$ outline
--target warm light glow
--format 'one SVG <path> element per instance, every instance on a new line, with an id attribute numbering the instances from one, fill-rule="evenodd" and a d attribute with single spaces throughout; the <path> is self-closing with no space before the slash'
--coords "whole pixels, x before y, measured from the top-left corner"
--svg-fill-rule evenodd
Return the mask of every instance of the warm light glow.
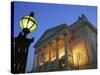
<path id="1" fill-rule="evenodd" d="M 73 49 L 73 54 L 74 66 L 82 66 L 86 64 L 87 64 L 87 57 L 86 48 L 82 41 L 76 44 L 75 45 Z"/>
<path id="2" fill-rule="evenodd" d="M 20 25 L 21 29 L 22 29 L 26 28 L 30 30 L 30 32 L 34 31 L 36 29 L 37 25 L 36 26 L 36 21 L 33 17 L 29 16 L 27 16 L 23 17 L 20 21 Z"/>
<path id="3" fill-rule="evenodd" d="M 66 54 L 64 53 L 63 53 L 59 55 L 59 58 L 61 58 Z"/>
<path id="4" fill-rule="evenodd" d="M 51 61 L 53 61 L 57 58 L 52 58 Z"/>
<path id="5" fill-rule="evenodd" d="M 56 41 L 54 40 L 53 39 L 52 44 L 50 49 L 51 51 L 51 61 L 54 61 L 56 58 Z"/>
<path id="6" fill-rule="evenodd" d="M 74 67 L 75 67 L 83 66 L 89 62 L 87 62 L 88 60 L 87 55 L 86 51 L 87 53 L 86 48 L 85 46 L 87 45 L 84 45 L 83 41 L 79 40 L 81 41 L 75 43 L 72 48 L 72 50 L 69 49 L 69 47 L 67 53 L 68 51 L 68 64 L 70 65 L 74 65 Z M 50 47 L 50 49 L 48 44 L 46 47 L 46 51 L 45 58 L 45 62 L 49 61 L 49 48 L 51 51 L 51 61 L 57 60 L 56 59 L 56 48 L 55 41 L 53 41 L 53 43 Z M 59 46 L 59 53 L 58 56 L 59 54 L 59 59 L 61 59 L 65 54 L 64 44 L 64 40 L 62 40 L 58 43 L 60 43 Z M 65 64 L 61 65 L 64 66 L 64 65 Z M 41 57 L 41 59 L 42 59 L 42 58 Z M 42 64 L 42 63 L 41 62 L 41 64 Z"/>
<path id="7" fill-rule="evenodd" d="M 63 40 L 64 37 L 62 35 L 59 41 L 59 59 L 63 57 L 65 55 L 64 44 L 64 38 Z"/>
<path id="8" fill-rule="evenodd" d="M 47 43 L 45 54 L 45 62 L 49 61 L 49 45 Z"/>
<path id="9" fill-rule="evenodd" d="M 66 64 L 62 64 L 62 67 L 66 66 L 64 65 Z"/>
<path id="10" fill-rule="evenodd" d="M 46 59 L 45 62 L 48 62 L 49 60 L 50 59 Z"/>
<path id="11" fill-rule="evenodd" d="M 43 63 L 40 63 L 40 65 L 43 65 Z"/>

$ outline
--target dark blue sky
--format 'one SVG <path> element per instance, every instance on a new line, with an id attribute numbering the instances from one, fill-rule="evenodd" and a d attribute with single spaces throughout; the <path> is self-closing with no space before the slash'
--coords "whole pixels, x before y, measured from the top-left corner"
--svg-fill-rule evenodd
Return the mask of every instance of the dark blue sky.
<path id="1" fill-rule="evenodd" d="M 35 18 L 37 22 L 38 27 L 37 28 L 35 31 L 29 34 L 28 33 L 28 38 L 30 38 L 34 37 L 35 41 L 34 39 L 34 43 L 32 43 L 29 49 L 28 59 L 27 62 L 27 66 L 26 71 L 31 71 L 33 66 L 34 55 L 34 51 L 35 49 L 33 47 L 36 42 L 44 32 L 45 30 L 58 25 L 65 23 L 69 25 L 70 25 L 76 21 L 81 14 L 84 14 L 92 24 L 96 27 L 97 27 L 97 8 L 94 6 L 85 6 L 71 5 L 55 4 L 51 4 L 39 3 L 21 2 L 15 2 L 14 5 L 14 35 L 15 37 L 18 36 L 18 35 L 21 30 L 19 24 L 20 20 L 23 16 L 31 14 L 29 13 L 33 11 L 34 11 L 35 15 Z"/>

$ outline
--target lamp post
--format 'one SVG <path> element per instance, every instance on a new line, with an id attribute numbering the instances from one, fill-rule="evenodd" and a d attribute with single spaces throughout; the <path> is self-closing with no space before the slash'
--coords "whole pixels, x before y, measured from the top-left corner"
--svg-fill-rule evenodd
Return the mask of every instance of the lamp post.
<path id="1" fill-rule="evenodd" d="M 28 35 L 26 34 L 30 34 L 29 33 L 34 31 L 35 30 L 37 26 L 36 22 L 34 18 L 34 13 L 30 13 L 30 15 L 29 16 L 25 16 L 20 19 L 20 26 L 22 30 L 17 37 L 15 37 L 12 41 L 13 44 L 11 45 L 13 46 L 12 51 L 12 60 L 11 58 L 12 62 L 12 65 L 11 63 L 12 67 L 11 68 L 13 73 L 25 73 L 26 64 L 28 53 L 28 49 L 30 45 L 34 40 L 34 38 L 30 39 L 25 37 Z"/>

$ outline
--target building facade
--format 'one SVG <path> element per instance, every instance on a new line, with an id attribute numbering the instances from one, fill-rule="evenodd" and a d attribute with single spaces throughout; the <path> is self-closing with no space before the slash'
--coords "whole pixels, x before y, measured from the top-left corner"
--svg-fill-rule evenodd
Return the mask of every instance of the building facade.
<path id="1" fill-rule="evenodd" d="M 81 15 L 83 16 L 79 17 L 77 21 L 71 25 L 70 26 L 66 24 L 62 24 L 53 28 L 51 28 L 45 31 L 44 33 L 36 43 L 34 46 L 36 50 L 35 51 L 34 55 L 33 72 L 40 72 L 57 71 L 71 70 L 84 69 L 92 69 L 97 68 L 97 29 L 90 23 L 86 17 L 87 16 Z"/>

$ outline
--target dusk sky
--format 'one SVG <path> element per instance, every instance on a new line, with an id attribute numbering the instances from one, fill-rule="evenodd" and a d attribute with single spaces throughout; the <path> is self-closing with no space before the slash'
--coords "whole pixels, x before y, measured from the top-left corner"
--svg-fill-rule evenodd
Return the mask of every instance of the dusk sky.
<path id="1" fill-rule="evenodd" d="M 36 30 L 33 32 L 28 34 L 27 38 L 31 38 L 34 37 L 34 41 L 30 46 L 28 56 L 26 71 L 28 72 L 32 70 L 34 57 L 34 45 L 41 36 L 45 31 L 46 30 L 55 26 L 65 23 L 69 25 L 69 26 L 75 22 L 81 14 L 84 14 L 92 24 L 96 27 L 97 27 L 97 7 L 93 6 L 81 6 L 75 5 L 59 4 L 50 4 L 42 3 L 26 2 L 15 2 L 14 5 L 14 37 L 18 36 L 18 35 L 21 30 L 20 25 L 19 27 L 20 20 L 22 17 L 30 14 L 30 12 L 34 12 L 35 14 L 34 16 L 37 22 L 37 26 L 38 26 Z"/>

